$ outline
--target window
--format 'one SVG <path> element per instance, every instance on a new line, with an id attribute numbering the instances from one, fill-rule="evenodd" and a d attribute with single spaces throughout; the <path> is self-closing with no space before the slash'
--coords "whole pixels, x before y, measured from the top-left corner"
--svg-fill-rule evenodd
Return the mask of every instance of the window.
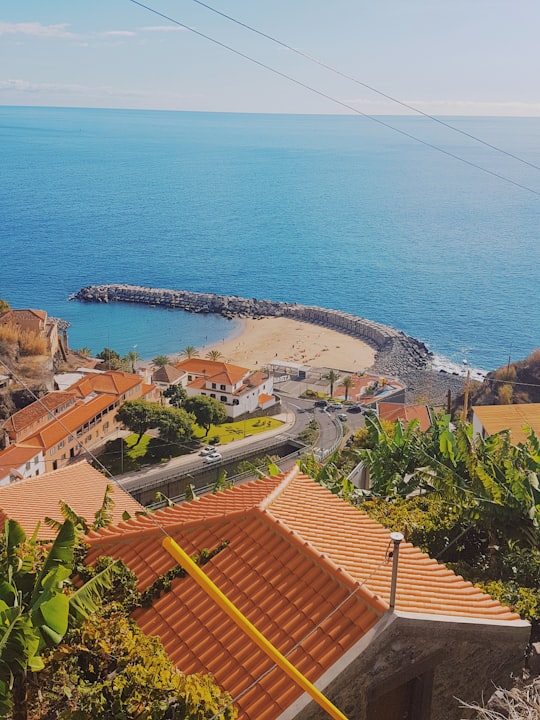
<path id="1" fill-rule="evenodd" d="M 103 427 L 104 431 L 108 430 L 109 426 L 109 422 L 105 422 Z"/>
<path id="2" fill-rule="evenodd" d="M 220 386 L 220 390 L 225 391 L 226 389 L 226 385 L 222 384 Z"/>
<path id="3" fill-rule="evenodd" d="M 216 383 L 212 383 L 212 389 L 216 389 L 217 385 L 216 387 Z"/>
<path id="4" fill-rule="evenodd" d="M 210 397 L 215 398 L 216 398 L 216 397 L 215 393 L 211 393 L 210 396 Z"/>
<path id="5" fill-rule="evenodd" d="M 26 464 L 26 469 L 29 470 L 30 470 L 31 464 L 32 463 L 28 462 Z"/>
<path id="6" fill-rule="evenodd" d="M 220 395 L 220 401 L 223 402 L 227 402 L 227 397 L 222 395 L 221 397 Z"/>
<path id="7" fill-rule="evenodd" d="M 65 443 L 65 441 L 63 440 L 61 441 L 60 441 L 58 445 L 58 449 L 60 449 L 64 447 Z"/>
<path id="8" fill-rule="evenodd" d="M 50 454 L 51 456 L 55 454 L 55 452 L 56 448 L 54 447 L 53 446 L 50 450 Z"/>

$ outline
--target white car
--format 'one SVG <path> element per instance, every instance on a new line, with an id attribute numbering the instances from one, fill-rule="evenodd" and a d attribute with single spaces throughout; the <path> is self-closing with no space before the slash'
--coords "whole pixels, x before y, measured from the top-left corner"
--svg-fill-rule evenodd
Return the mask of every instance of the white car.
<path id="1" fill-rule="evenodd" d="M 222 455 L 216 452 L 214 452 L 210 454 L 203 457 L 203 463 L 204 463 L 208 464 L 217 462 L 222 460 Z"/>
<path id="2" fill-rule="evenodd" d="M 207 456 L 212 454 L 216 452 L 215 448 L 207 446 L 207 447 L 202 448 L 202 449 L 199 453 L 200 456 Z"/>
<path id="3" fill-rule="evenodd" d="M 337 417 L 340 421 L 344 422 L 348 420 L 348 418 L 347 414 L 343 413 L 339 413 L 337 416 Z"/>

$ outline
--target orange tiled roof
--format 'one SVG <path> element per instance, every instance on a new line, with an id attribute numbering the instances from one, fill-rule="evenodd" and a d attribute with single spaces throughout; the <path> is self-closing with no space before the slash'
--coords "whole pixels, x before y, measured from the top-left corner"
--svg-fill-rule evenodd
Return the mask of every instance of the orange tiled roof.
<path id="1" fill-rule="evenodd" d="M 95 512 L 101 507 L 107 484 L 111 482 L 84 460 L 62 469 L 0 487 L 0 506 L 2 515 L 18 521 L 27 533 L 31 534 L 41 520 L 38 538 L 47 539 L 54 535 L 52 529 L 42 521 L 47 516 L 63 522 L 59 504 L 61 500 L 68 503 L 76 512 L 90 522 L 93 520 Z M 113 513 L 114 522 L 120 522 L 124 511 L 128 512 L 132 515 L 143 509 L 135 500 L 119 487 L 114 487 L 113 496 L 115 503 Z"/>
<path id="2" fill-rule="evenodd" d="M 15 469 L 29 461 L 39 454 L 42 449 L 41 447 L 36 447 L 15 445 L 11 445 L 3 451 L 0 451 L 0 477 L 11 469 Z"/>
<path id="3" fill-rule="evenodd" d="M 171 365 L 167 364 L 159 368 L 153 372 L 152 377 L 152 382 L 158 382 L 171 384 L 175 382 L 181 378 L 185 373 L 179 370 Z"/>
<path id="4" fill-rule="evenodd" d="M 78 400 L 75 406 L 61 415 L 59 418 L 54 419 L 30 437 L 19 443 L 26 445 L 36 445 L 46 450 L 50 448 L 58 442 L 74 432 L 83 425 L 96 417 L 96 415 L 116 401 L 116 396 L 104 394 L 101 394 L 85 402 Z"/>
<path id="5" fill-rule="evenodd" d="M 272 395 L 261 393 L 258 398 L 258 402 L 261 406 L 262 405 L 268 402 L 273 399 Z"/>
<path id="6" fill-rule="evenodd" d="M 427 406 L 423 405 L 406 405 L 399 403 L 384 402 L 382 401 L 377 403 L 378 414 L 380 419 L 394 422 L 400 419 L 407 423 L 416 418 L 419 422 L 421 431 L 426 431 L 431 425 L 431 420 Z"/>
<path id="7" fill-rule="evenodd" d="M 89 373 L 82 379 L 71 385 L 67 390 L 77 392 L 84 398 L 92 392 L 121 395 L 125 393 L 129 390 L 141 384 L 142 380 L 140 376 L 135 374 L 109 370 L 102 373 Z"/>
<path id="8" fill-rule="evenodd" d="M 539 438 L 540 436 L 540 403 L 526 403 L 522 404 L 482 406 L 472 406 L 473 413 L 477 416 L 488 435 L 509 429 L 512 443 L 526 442 L 529 433 L 524 428 L 531 427 Z"/>
<path id="9" fill-rule="evenodd" d="M 22 409 L 15 413 L 7 419 L 3 426 L 8 432 L 12 431 L 18 433 L 47 415 L 52 413 L 63 405 L 76 397 L 74 393 L 69 391 L 53 391 Z"/>
<path id="10" fill-rule="evenodd" d="M 350 506 L 295 469 L 287 475 L 252 482 L 156 513 L 153 517 L 140 517 L 88 535 L 90 563 L 103 554 L 122 558 L 138 576 L 140 587 L 145 588 L 157 577 L 175 564 L 161 546 L 162 528 L 191 555 L 228 539 L 229 545 L 205 566 L 205 572 L 244 614 L 309 679 L 314 682 L 375 625 L 388 606 L 392 564 L 384 563 L 389 543 L 389 532 L 356 508 Z M 135 617 L 146 634 L 159 635 L 173 661 L 185 672 L 209 671 L 235 697 L 272 666 L 270 660 L 252 644 L 190 578 L 174 581 L 172 589 L 147 609 L 138 610 Z M 408 543 L 401 543 L 396 610 L 438 615 L 510 621 L 520 618 Z M 274 669 L 237 700 L 243 719 L 272 720 L 302 693 L 280 670 Z"/>
<path id="11" fill-rule="evenodd" d="M 221 373 L 225 373 L 224 377 L 228 379 L 227 384 L 234 384 L 240 381 L 249 373 L 248 369 L 238 366 L 219 361 L 214 361 L 197 358 L 190 358 L 179 362 L 174 366 L 178 369 L 192 374 L 205 376 L 209 379 L 213 378 Z"/>
<path id="12" fill-rule="evenodd" d="M 268 374 L 261 371 L 254 372 L 247 378 L 246 382 L 247 386 L 256 387 L 260 385 L 265 382 L 269 378 Z"/>

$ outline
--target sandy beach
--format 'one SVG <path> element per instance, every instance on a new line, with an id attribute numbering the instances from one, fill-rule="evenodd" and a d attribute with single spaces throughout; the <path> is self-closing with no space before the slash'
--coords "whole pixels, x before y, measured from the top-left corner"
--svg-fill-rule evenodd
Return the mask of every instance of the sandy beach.
<path id="1" fill-rule="evenodd" d="M 241 320 L 240 330 L 232 337 L 201 349 L 200 354 L 202 358 L 209 350 L 218 350 L 226 361 L 250 369 L 255 369 L 263 367 L 270 362 L 283 361 L 300 363 L 316 367 L 328 367 L 352 372 L 367 369 L 374 363 L 376 350 L 363 341 L 318 325 L 314 325 L 283 317 L 276 318 L 246 319 Z"/>

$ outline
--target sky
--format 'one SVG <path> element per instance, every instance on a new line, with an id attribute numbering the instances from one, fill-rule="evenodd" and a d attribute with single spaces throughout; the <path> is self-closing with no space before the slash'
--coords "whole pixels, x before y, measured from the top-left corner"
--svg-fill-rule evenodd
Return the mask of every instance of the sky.
<path id="1" fill-rule="evenodd" d="M 128 0 L 2 0 L 0 7 L 0 105 L 130 108 L 222 112 L 397 115 L 408 112 L 403 106 L 382 96 L 379 92 L 433 115 L 540 116 L 540 45 L 538 38 L 540 3 L 536 0 L 317 0 L 207 0 L 212 8 L 260 31 L 355 79 L 347 79 L 225 18 L 193 0 L 149 0 L 145 4 L 176 23 Z M 273 73 L 262 64 L 294 80 Z M 246 55 L 261 64 L 255 64 L 239 54 Z"/>

